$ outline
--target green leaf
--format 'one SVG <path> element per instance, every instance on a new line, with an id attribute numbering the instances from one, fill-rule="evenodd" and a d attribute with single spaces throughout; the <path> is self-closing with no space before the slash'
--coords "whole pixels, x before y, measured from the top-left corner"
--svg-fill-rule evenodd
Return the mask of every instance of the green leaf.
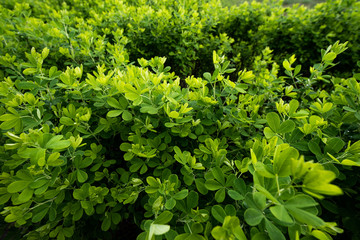
<path id="1" fill-rule="evenodd" d="M 219 205 L 214 205 L 211 209 L 211 213 L 214 218 L 221 223 L 223 223 L 226 216 L 226 213 L 224 209 Z"/>
<path id="2" fill-rule="evenodd" d="M 251 226 L 255 226 L 259 224 L 264 219 L 264 215 L 263 214 L 260 210 L 252 208 L 247 208 L 244 214 L 245 221 Z"/>
<path id="3" fill-rule="evenodd" d="M 271 112 L 266 115 L 266 119 L 270 128 L 276 133 L 277 133 L 280 127 L 280 119 L 278 114 L 273 112 Z"/>
<path id="4" fill-rule="evenodd" d="M 141 96 L 139 92 L 132 86 L 130 84 L 126 84 L 125 87 L 126 92 L 125 94 L 125 98 L 129 100 L 134 101 L 135 101 L 142 97 Z"/>
<path id="5" fill-rule="evenodd" d="M 306 174 L 304 179 L 303 182 L 303 190 L 307 193 L 311 194 L 319 198 L 322 198 L 321 194 L 330 195 L 340 195 L 343 193 L 341 189 L 337 186 L 329 183 L 336 178 L 336 174 L 334 172 L 317 168 L 317 169 L 314 168 Z"/>
<path id="6" fill-rule="evenodd" d="M 170 118 L 178 118 L 179 117 L 179 113 L 176 111 L 172 111 L 168 114 Z"/>
<path id="7" fill-rule="evenodd" d="M 291 120 L 287 120 L 282 123 L 281 124 L 277 132 L 278 133 L 285 133 L 292 132 L 295 128 L 295 123 Z"/>
<path id="8" fill-rule="evenodd" d="M 50 208 L 46 208 L 36 214 L 32 217 L 32 222 L 35 223 L 39 222 L 44 218 L 47 213 L 49 209 Z"/>
<path id="9" fill-rule="evenodd" d="M 29 181 L 15 181 L 8 185 L 7 190 L 10 193 L 14 193 L 19 192 L 26 188 L 30 183 Z"/>
<path id="10" fill-rule="evenodd" d="M 263 210 L 266 208 L 266 197 L 263 193 L 259 192 L 255 192 L 251 195 L 253 195 L 253 200 L 255 204 L 258 209 Z"/>
<path id="11" fill-rule="evenodd" d="M 81 183 L 85 182 L 88 178 L 88 174 L 84 171 L 79 169 L 77 171 L 77 180 Z"/>
<path id="12" fill-rule="evenodd" d="M 1 129 L 6 130 L 16 127 L 20 122 L 21 125 L 21 121 L 19 117 L 19 116 L 14 115 L 10 114 L 5 114 L 2 116 L 0 116 L 0 121 L 4 121 L 0 126 Z"/>
<path id="13" fill-rule="evenodd" d="M 49 221 L 54 221 L 56 219 L 57 213 L 56 209 L 54 207 L 50 207 L 49 212 Z"/>
<path id="14" fill-rule="evenodd" d="M 312 140 L 308 142 L 308 146 L 310 151 L 314 154 L 318 156 L 322 155 L 322 153 L 321 149 L 319 145 L 316 141 Z"/>
<path id="15" fill-rule="evenodd" d="M 62 165 L 65 162 L 61 159 L 59 159 L 60 155 L 60 153 L 56 152 L 54 153 L 53 153 L 48 157 L 47 164 L 49 166 L 53 166 L 53 167 Z"/>
<path id="16" fill-rule="evenodd" d="M 298 108 L 300 104 L 299 101 L 298 101 L 294 99 L 290 101 L 289 106 L 289 115 L 291 116 L 295 113 Z"/>
<path id="17" fill-rule="evenodd" d="M 123 110 L 112 110 L 107 113 L 107 117 L 111 117 L 110 118 L 119 116 L 122 112 L 123 114 Z"/>
<path id="18" fill-rule="evenodd" d="M 195 180 L 195 184 L 197 189 L 199 192 L 200 193 L 204 195 L 206 195 L 208 193 L 208 189 L 206 187 L 204 181 L 205 183 L 204 179 L 200 178 L 196 178 Z"/>
<path id="19" fill-rule="evenodd" d="M 22 203 L 29 201 L 32 197 L 34 192 L 34 190 L 30 188 L 25 188 L 21 193 L 18 198 L 18 200 Z"/>
<path id="20" fill-rule="evenodd" d="M 93 161 L 93 159 L 89 157 L 87 157 L 82 160 L 80 160 L 78 167 L 79 168 L 85 168 L 91 165 Z"/>
<path id="21" fill-rule="evenodd" d="M 9 201 L 10 197 L 11 199 L 12 194 L 2 194 L 4 195 L 0 196 L 0 205 L 4 204 Z"/>
<path id="22" fill-rule="evenodd" d="M 219 203 L 223 202 L 225 198 L 226 194 L 225 188 L 222 188 L 218 190 L 215 194 L 215 200 Z"/>
<path id="23" fill-rule="evenodd" d="M 210 180 L 206 180 L 205 185 L 205 186 L 208 190 L 215 191 L 223 187 L 220 183 L 215 180 L 211 179 Z"/>
<path id="24" fill-rule="evenodd" d="M 107 103 L 112 107 L 118 109 L 122 109 L 123 111 L 123 109 L 119 102 L 115 98 L 111 97 L 107 99 Z"/>
<path id="25" fill-rule="evenodd" d="M 325 61 L 323 62 L 327 61 L 329 62 L 330 60 L 330 62 L 334 60 L 336 57 L 337 56 L 336 53 L 332 52 L 331 52 L 327 53 L 327 54 L 323 56 L 322 61 Z"/>
<path id="26" fill-rule="evenodd" d="M 278 176 L 283 177 L 289 176 L 291 172 L 290 163 L 291 159 L 298 159 L 299 155 L 299 153 L 296 149 L 292 147 L 286 148 L 285 149 L 281 151 L 280 145 L 278 146 L 277 146 L 275 150 L 273 163 L 274 167 L 273 169 L 275 174 L 278 174 Z"/>
<path id="27" fill-rule="evenodd" d="M 148 113 L 152 115 L 156 114 L 158 113 L 158 109 L 152 106 L 148 105 L 141 107 L 140 110 L 141 113 Z"/>
<path id="28" fill-rule="evenodd" d="M 11 114 L 4 114 L 0 116 L 0 121 L 9 121 L 14 120 L 19 118 L 19 116 Z"/>
<path id="29" fill-rule="evenodd" d="M 168 225 L 160 224 L 156 224 L 152 223 L 150 227 L 150 235 L 149 233 L 150 237 L 152 232 L 153 234 L 154 235 L 162 235 L 169 231 L 170 230 L 170 226 Z"/>
<path id="30" fill-rule="evenodd" d="M 189 191 L 187 190 L 189 189 L 184 189 L 178 192 L 174 195 L 173 194 L 173 198 L 177 200 L 181 200 L 187 197 Z"/>
<path id="31" fill-rule="evenodd" d="M 191 227 L 191 231 L 194 233 L 202 233 L 204 229 L 203 225 L 200 223 L 195 222 L 193 223 L 192 223 Z"/>
<path id="32" fill-rule="evenodd" d="M 60 140 L 64 137 L 62 135 L 58 135 L 53 137 L 46 143 L 45 148 L 52 149 L 57 149 L 55 150 L 62 149 L 69 147 L 71 143 L 69 140 Z"/>
<path id="33" fill-rule="evenodd" d="M 345 151 L 348 152 L 352 154 L 356 154 L 360 153 L 360 140 L 356 142 L 351 145 L 350 148 L 349 148 Z"/>
<path id="34" fill-rule="evenodd" d="M 347 166 L 360 166 L 360 162 L 356 162 L 348 159 L 346 159 L 342 161 L 341 164 Z"/>
<path id="35" fill-rule="evenodd" d="M 75 122 L 70 118 L 68 117 L 64 117 L 64 116 L 60 118 L 60 123 L 66 126 L 74 126 Z"/>
<path id="36" fill-rule="evenodd" d="M 146 178 L 147 183 L 151 186 L 155 187 L 159 187 L 161 185 L 154 177 L 150 176 Z"/>
<path id="37" fill-rule="evenodd" d="M 211 233 L 214 238 L 214 239 L 218 240 L 216 239 L 226 239 L 227 235 L 227 231 L 223 227 L 217 226 L 216 227 L 212 229 Z"/>
<path id="38" fill-rule="evenodd" d="M 120 223 L 121 219 L 121 215 L 118 213 L 112 213 L 111 216 L 112 222 L 116 225 Z"/>
<path id="39" fill-rule="evenodd" d="M 283 205 L 278 205 L 269 208 L 271 212 L 277 219 L 286 223 L 291 224 L 293 223 L 293 220 L 288 213 L 286 209 Z"/>
<path id="40" fill-rule="evenodd" d="M 25 75 L 31 75 L 37 72 L 37 69 L 35 68 L 28 68 L 24 70 L 23 73 Z"/>
<path id="41" fill-rule="evenodd" d="M 174 208 L 176 204 L 176 200 L 175 199 L 171 197 L 172 198 L 167 199 L 165 204 L 165 208 L 169 210 L 173 209 Z M 148 189 L 147 192 L 149 193 Z"/>
<path id="42" fill-rule="evenodd" d="M 345 142 L 339 138 L 337 137 L 333 137 L 335 138 L 329 138 L 326 143 L 325 150 L 325 152 L 327 152 L 331 154 L 335 154 L 341 151 L 344 146 L 345 146 Z"/>
<path id="43" fill-rule="evenodd" d="M 260 185 L 259 184 L 255 184 L 255 188 L 260 192 L 264 194 L 266 197 L 268 199 L 277 204 L 281 204 L 280 203 L 270 192 Z"/>
<path id="44" fill-rule="evenodd" d="M 155 219 L 154 223 L 157 224 L 165 224 L 171 221 L 172 217 L 173 217 L 173 213 L 172 213 L 169 211 L 165 211 L 163 212 Z"/>
<path id="45" fill-rule="evenodd" d="M 47 179 L 40 178 L 38 179 L 37 179 L 33 182 L 29 184 L 29 187 L 33 189 L 35 189 L 39 188 L 43 186 L 50 181 Z"/>
<path id="46" fill-rule="evenodd" d="M 70 226 L 72 227 L 65 228 L 64 227 L 62 231 L 65 236 L 66 237 L 70 238 L 70 236 L 71 238 L 74 232 L 74 226 Z"/>
<path id="47" fill-rule="evenodd" d="M 294 72 L 294 76 L 296 76 L 301 70 L 301 65 L 297 65 L 295 68 Z"/>
<path id="48" fill-rule="evenodd" d="M 298 221 L 305 224 L 311 225 L 315 227 L 319 227 L 324 225 L 325 223 L 322 219 L 313 214 L 301 209 L 295 207 L 289 206 L 285 205 L 287 206 L 285 206 L 291 215 Z"/>
<path id="49" fill-rule="evenodd" d="M 111 225 L 111 221 L 110 217 L 105 217 L 101 225 L 101 229 L 104 231 L 106 231 L 110 229 Z"/>
<path id="50" fill-rule="evenodd" d="M 320 240 L 333 240 L 333 238 L 326 233 L 322 231 L 318 230 L 314 230 L 311 232 L 312 236 L 313 236 Z"/>
<path id="51" fill-rule="evenodd" d="M 41 55 L 43 60 L 47 57 L 50 51 L 46 46 L 42 51 Z"/>
<path id="52" fill-rule="evenodd" d="M 269 236 L 271 240 L 286 240 L 286 239 L 282 232 L 272 223 L 269 220 L 265 219 L 265 227 L 268 232 Z"/>
<path id="53" fill-rule="evenodd" d="M 234 181 L 234 189 L 238 192 L 240 193 L 244 196 L 245 195 L 247 191 L 246 189 L 247 187 L 245 181 L 241 178 L 236 178 Z"/>
<path id="54" fill-rule="evenodd" d="M 83 189 L 75 189 L 73 193 L 74 198 L 78 200 L 85 200 L 88 196 L 89 195 L 85 192 L 84 191 Z"/>
<path id="55" fill-rule="evenodd" d="M 287 71 L 291 71 L 292 69 L 288 60 L 286 58 L 283 62 L 283 66 Z"/>
<path id="56" fill-rule="evenodd" d="M 266 165 L 261 162 L 256 162 L 254 165 L 254 167 L 257 173 L 262 176 L 268 178 L 274 178 L 275 176 L 270 168 Z"/>
<path id="57" fill-rule="evenodd" d="M 192 208 L 196 208 L 198 205 L 199 197 L 198 193 L 194 191 L 190 191 L 187 197 L 186 202 L 187 207 L 191 209 Z"/>
<path id="58" fill-rule="evenodd" d="M 298 194 L 286 201 L 285 204 L 287 206 L 299 208 L 305 208 L 317 206 L 318 204 L 313 198 L 307 195 L 303 194 Z"/>
<path id="59" fill-rule="evenodd" d="M 215 167 L 211 169 L 211 171 L 214 177 L 221 185 L 225 185 L 225 177 L 221 169 L 222 168 L 216 167 Z"/>
<path id="60" fill-rule="evenodd" d="M 125 110 L 124 111 L 122 115 L 123 120 L 126 121 L 131 121 L 132 119 L 132 115 L 129 111 Z"/>
<path id="61" fill-rule="evenodd" d="M 267 139 L 269 139 L 273 137 L 274 136 L 276 136 L 276 132 L 275 134 L 269 127 L 265 127 L 264 130 L 264 134 Z"/>
<path id="62" fill-rule="evenodd" d="M 132 149 L 132 145 L 130 143 L 124 142 L 120 145 L 120 150 L 126 152 L 131 149 Z"/>
<path id="63" fill-rule="evenodd" d="M 245 197 L 238 192 L 234 190 L 229 190 L 228 193 L 229 196 L 233 199 L 237 201 L 245 199 L 243 198 Z"/>
<path id="64" fill-rule="evenodd" d="M 204 78 L 210 82 L 211 80 L 211 74 L 209 72 L 205 72 L 203 75 Z"/>

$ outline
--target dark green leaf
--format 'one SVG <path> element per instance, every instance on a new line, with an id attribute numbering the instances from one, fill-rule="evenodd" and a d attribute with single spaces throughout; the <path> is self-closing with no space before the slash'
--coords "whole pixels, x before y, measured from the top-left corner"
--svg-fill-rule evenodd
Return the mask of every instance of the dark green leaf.
<path id="1" fill-rule="evenodd" d="M 111 219 L 109 217 L 105 217 L 102 223 L 101 228 L 103 231 L 106 231 L 110 229 L 111 225 Z"/>
<path id="2" fill-rule="evenodd" d="M 216 168 L 212 168 L 211 171 L 214 177 L 221 185 L 225 185 L 225 179 L 224 175 L 222 171 L 219 167 L 214 167 Z"/>
<path id="3" fill-rule="evenodd" d="M 49 209 L 47 206 L 46 208 L 36 214 L 32 217 L 32 222 L 35 223 L 39 222 L 44 218 L 47 213 Z"/>
<path id="4" fill-rule="evenodd" d="M 245 221 L 251 226 L 255 226 L 259 224 L 264 219 L 264 215 L 263 214 L 260 210 L 252 208 L 247 208 L 244 214 Z"/>
<path id="5" fill-rule="evenodd" d="M 329 138 L 326 143 L 325 150 L 325 152 L 327 152 L 331 154 L 333 154 L 337 153 L 342 150 L 342 149 L 345 145 L 345 142 L 339 138 L 337 137 L 333 138 Z"/>
<path id="6" fill-rule="evenodd" d="M 174 198 L 170 198 L 166 200 L 165 207 L 166 209 L 170 210 L 174 208 L 176 204 L 176 200 Z"/>
<path id="7" fill-rule="evenodd" d="M 226 194 L 225 188 L 222 188 L 218 190 L 215 194 L 215 200 L 219 203 L 223 202 L 225 198 Z"/>
<path id="8" fill-rule="evenodd" d="M 206 195 L 208 193 L 208 189 L 206 188 L 204 179 L 200 178 L 196 178 L 195 181 L 196 187 L 199 192 L 204 195 Z"/>
<path id="9" fill-rule="evenodd" d="M 84 171 L 78 169 L 77 172 L 77 178 L 80 183 L 81 183 L 85 182 L 88 178 L 88 174 Z"/>
<path id="10" fill-rule="evenodd" d="M 228 193 L 229 196 L 233 199 L 237 201 L 245 199 L 243 198 L 245 197 L 238 192 L 234 190 L 229 190 Z"/>
<path id="11" fill-rule="evenodd" d="M 226 216 L 226 213 L 224 209 L 219 205 L 214 205 L 211 209 L 211 213 L 214 218 L 221 223 L 223 223 L 224 220 Z"/>
<path id="12" fill-rule="evenodd" d="M 268 232 L 269 236 L 271 240 L 286 240 L 286 239 L 282 232 L 272 223 L 269 220 L 265 219 L 265 227 Z"/>

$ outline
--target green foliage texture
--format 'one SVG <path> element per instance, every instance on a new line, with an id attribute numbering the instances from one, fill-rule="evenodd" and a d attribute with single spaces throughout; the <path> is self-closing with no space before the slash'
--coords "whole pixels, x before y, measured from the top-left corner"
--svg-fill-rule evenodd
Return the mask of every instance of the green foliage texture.
<path id="1" fill-rule="evenodd" d="M 329 1 L 310 9 L 298 6 L 283 8 L 279 2 L 267 1 L 265 5 L 254 2 L 223 9 L 219 1 L 191 0 L 148 1 L 142 0 L 118 1 L 114 0 L 64 1 L 2 1 L 0 9 L 0 205 L 3 236 L 9 233 L 11 227 L 21 228 L 16 237 L 27 239 L 101 239 L 176 240 L 315 239 L 326 240 L 341 237 L 357 239 L 359 231 L 356 225 L 360 210 L 359 188 L 360 146 L 360 106 L 359 39 L 360 4 L 354 1 Z"/>

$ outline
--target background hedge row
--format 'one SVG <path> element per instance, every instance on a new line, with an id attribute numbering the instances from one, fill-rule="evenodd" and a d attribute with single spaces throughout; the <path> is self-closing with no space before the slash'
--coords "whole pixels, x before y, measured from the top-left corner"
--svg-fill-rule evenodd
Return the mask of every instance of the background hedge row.
<path id="1" fill-rule="evenodd" d="M 348 41 L 348 50 L 340 57 L 341 61 L 335 70 L 350 74 L 356 67 L 356 63 L 359 58 L 359 13 L 360 3 L 354 0 L 331 0 L 311 8 L 295 5 L 291 7 L 282 7 L 281 1 L 247 2 L 228 8 L 223 8 L 220 1 L 191 0 L 177 1 L 148 1 L 142 0 L 122 1 L 51 1 L 4 1 L 2 5 L 1 29 L 2 33 L 1 55 L 10 54 L 21 58 L 25 51 L 33 47 L 40 49 L 47 47 L 51 50 L 51 60 L 65 65 L 83 63 L 85 67 L 94 68 L 99 63 L 110 65 L 133 62 L 142 57 L 147 59 L 157 56 L 167 56 L 167 62 L 178 75 L 185 76 L 191 74 L 199 77 L 203 72 L 212 70 L 211 55 L 213 50 L 227 55 L 236 67 L 250 68 L 254 59 L 266 46 L 274 51 L 274 60 L 280 64 L 284 58 L 294 54 L 300 57 L 298 61 L 307 68 L 320 60 L 318 51 L 339 40 L 343 42 Z M 110 51 L 117 51 L 120 59 L 106 59 Z M 120 43 L 125 49 L 107 49 L 115 43 Z"/>

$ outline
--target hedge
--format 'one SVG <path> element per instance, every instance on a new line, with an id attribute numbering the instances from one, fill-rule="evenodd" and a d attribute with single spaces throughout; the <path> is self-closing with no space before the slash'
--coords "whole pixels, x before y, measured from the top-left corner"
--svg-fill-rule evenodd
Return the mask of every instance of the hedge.
<path id="1" fill-rule="evenodd" d="M 3 237 L 33 239 L 110 239 L 114 238 L 139 239 L 307 239 L 358 238 L 359 231 L 355 223 L 360 216 L 359 182 L 360 128 L 360 91 L 356 24 L 350 23 L 349 19 L 357 19 L 359 3 L 352 1 L 329 1 L 312 9 L 281 8 L 279 2 L 263 5 L 255 2 L 231 8 L 222 8 L 219 1 L 113 1 L 54 1 L 5 2 L 1 5 L 0 66 L 0 205 Z M 334 41 L 321 35 L 343 21 L 350 26 L 335 34 L 334 38 L 348 41 Z M 311 28 L 311 19 L 327 18 L 329 28 Z M 301 27 L 302 23 L 313 30 L 303 42 L 299 41 L 308 27 Z M 295 38 L 279 38 L 291 30 Z M 340 13 L 323 16 L 323 9 Z"/>

